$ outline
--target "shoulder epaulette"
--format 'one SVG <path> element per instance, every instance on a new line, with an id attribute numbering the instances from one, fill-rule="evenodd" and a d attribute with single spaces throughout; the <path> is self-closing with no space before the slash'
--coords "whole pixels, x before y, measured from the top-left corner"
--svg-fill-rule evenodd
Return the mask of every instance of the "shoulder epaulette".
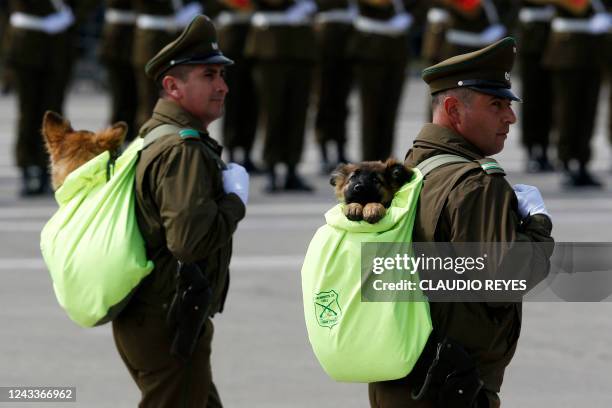
<path id="1" fill-rule="evenodd" d="M 478 163 L 485 172 L 485 173 L 490 174 L 497 174 L 506 175 L 506 174 L 504 170 L 498 163 L 495 159 L 489 158 L 483 158 L 485 159 L 481 159 L 477 160 Z"/>
<path id="2" fill-rule="evenodd" d="M 200 134 L 197 130 L 186 128 L 188 129 L 183 129 L 179 131 L 179 136 L 184 139 L 195 139 L 200 140 Z"/>

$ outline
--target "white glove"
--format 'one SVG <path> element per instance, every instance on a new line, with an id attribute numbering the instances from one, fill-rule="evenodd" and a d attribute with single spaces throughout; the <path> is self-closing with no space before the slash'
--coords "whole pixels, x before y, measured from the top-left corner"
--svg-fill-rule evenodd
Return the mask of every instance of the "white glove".
<path id="1" fill-rule="evenodd" d="M 590 32 L 594 34 L 601 34 L 606 33 L 612 29 L 612 13 L 596 13 L 589 21 L 590 28 Z"/>
<path id="2" fill-rule="evenodd" d="M 307 19 L 316 12 L 317 8 L 316 4 L 310 0 L 302 0 L 298 1 L 285 12 L 286 16 L 290 21 L 294 23 L 298 23 L 302 22 Z"/>
<path id="3" fill-rule="evenodd" d="M 177 26 L 183 28 L 187 26 L 198 15 L 202 14 L 203 10 L 202 5 L 196 2 L 191 3 L 187 4 L 178 10 L 175 15 L 175 22 Z"/>
<path id="4" fill-rule="evenodd" d="M 406 12 L 397 14 L 389 20 L 390 27 L 397 31 L 407 31 L 411 25 L 413 20 L 412 16 Z"/>
<path id="5" fill-rule="evenodd" d="M 61 9 L 60 11 L 49 16 L 44 19 L 44 29 L 45 33 L 52 35 L 65 31 L 68 27 L 72 25 L 75 21 L 74 16 L 70 8 L 66 7 Z"/>
<path id="6" fill-rule="evenodd" d="M 517 197 L 520 215 L 524 218 L 528 217 L 529 215 L 540 214 L 547 215 L 552 221 L 552 219 L 546 208 L 542 197 L 538 189 L 533 186 L 521 184 L 517 184 L 512 187 Z"/>
<path id="7" fill-rule="evenodd" d="M 249 186 L 249 176 L 245 168 L 235 163 L 229 163 L 226 170 L 223 170 L 222 174 L 223 178 L 223 185 L 225 193 L 236 193 L 245 205 L 248 203 Z"/>
<path id="8" fill-rule="evenodd" d="M 501 39 L 506 33 L 506 29 L 503 25 L 499 24 L 494 24 L 485 29 L 481 34 L 482 40 L 487 43 L 493 43 Z"/>

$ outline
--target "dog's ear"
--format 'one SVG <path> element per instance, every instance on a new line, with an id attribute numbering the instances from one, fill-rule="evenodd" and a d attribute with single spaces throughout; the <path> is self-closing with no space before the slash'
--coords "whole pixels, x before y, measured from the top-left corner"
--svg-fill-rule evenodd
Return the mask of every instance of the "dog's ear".
<path id="1" fill-rule="evenodd" d="M 410 180 L 412 176 L 412 171 L 404 165 L 393 159 L 388 159 L 385 164 L 386 164 L 386 172 L 385 176 L 395 188 L 399 188 Z"/>
<path id="2" fill-rule="evenodd" d="M 330 184 L 335 187 L 342 184 L 350 172 L 350 164 L 341 163 L 333 170 L 330 176 Z"/>
<path id="3" fill-rule="evenodd" d="M 118 150 L 123 143 L 128 129 L 128 125 L 124 122 L 117 122 L 110 127 L 102 131 L 97 133 L 95 137 L 95 143 L 103 150 L 109 150 L 111 151 Z"/>
<path id="4" fill-rule="evenodd" d="M 66 133 L 73 131 L 70 122 L 57 113 L 52 111 L 46 111 L 43 118 L 42 131 L 43 136 L 48 146 L 49 147 L 57 145 L 63 140 Z"/>

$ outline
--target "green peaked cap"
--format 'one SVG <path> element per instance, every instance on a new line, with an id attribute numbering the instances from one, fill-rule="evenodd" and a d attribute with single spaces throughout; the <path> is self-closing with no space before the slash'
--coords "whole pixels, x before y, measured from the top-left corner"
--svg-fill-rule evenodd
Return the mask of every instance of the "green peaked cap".
<path id="1" fill-rule="evenodd" d="M 455 88 L 466 87 L 482 93 L 493 95 L 501 98 L 519 101 L 521 100 L 510 90 L 511 86 L 510 75 L 517 50 L 516 41 L 511 37 L 506 37 L 499 41 L 479 50 L 455 56 L 422 70 L 422 79 L 429 85 L 431 94 Z"/>
<path id="2" fill-rule="evenodd" d="M 168 44 L 146 63 L 145 72 L 147 76 L 155 80 L 159 79 L 166 71 L 175 66 L 185 64 L 213 64 L 230 65 L 234 62 L 223 55 L 218 46 L 216 30 L 212 21 L 206 15 L 200 15 L 195 17 L 187 27 L 182 32 L 177 39 Z"/>

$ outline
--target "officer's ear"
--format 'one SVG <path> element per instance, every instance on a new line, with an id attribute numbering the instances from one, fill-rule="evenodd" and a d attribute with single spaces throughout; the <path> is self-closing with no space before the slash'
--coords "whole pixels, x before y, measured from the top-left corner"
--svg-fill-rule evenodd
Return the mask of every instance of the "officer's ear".
<path id="1" fill-rule="evenodd" d="M 178 84 L 179 79 L 171 75 L 165 75 L 160 81 L 162 89 L 166 95 L 174 99 L 180 99 L 182 91 Z"/>
<path id="2" fill-rule="evenodd" d="M 443 108 L 445 112 L 447 117 L 451 122 L 452 124 L 456 125 L 461 123 L 461 103 L 457 97 L 450 95 L 452 96 L 446 96 L 443 101 Z"/>

